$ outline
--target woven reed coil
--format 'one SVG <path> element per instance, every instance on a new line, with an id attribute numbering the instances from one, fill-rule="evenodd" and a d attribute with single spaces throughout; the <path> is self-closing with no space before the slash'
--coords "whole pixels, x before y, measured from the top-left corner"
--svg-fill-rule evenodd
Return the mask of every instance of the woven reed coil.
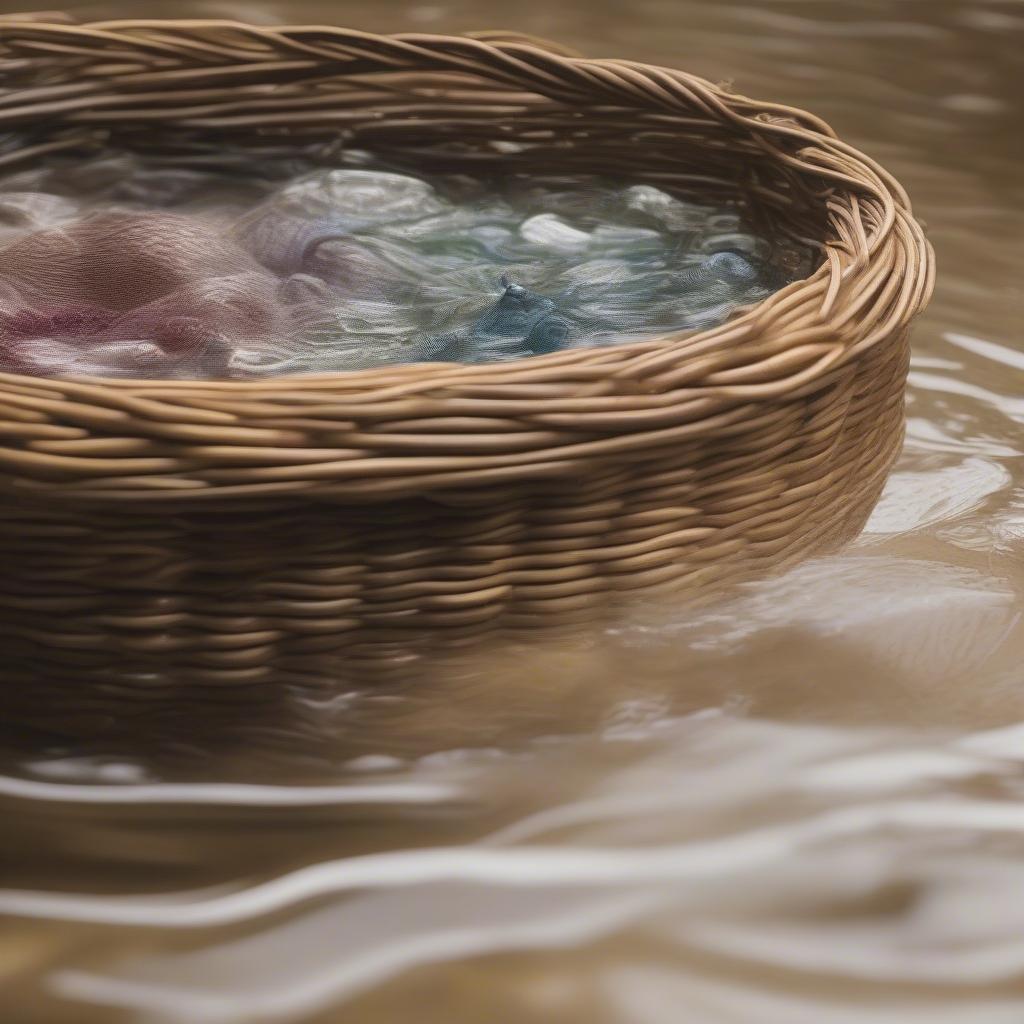
<path id="1" fill-rule="evenodd" d="M 567 622 L 650 586 L 692 587 L 745 577 L 842 542 L 860 531 L 901 444 L 909 326 L 932 292 L 933 255 L 900 184 L 808 112 L 735 95 L 681 71 L 620 60 L 586 60 L 537 40 L 505 34 L 380 36 L 328 27 L 267 28 L 213 21 L 124 21 L 89 24 L 0 18 L 0 166 L 14 167 L 102 145 L 176 153 L 236 149 L 261 153 L 323 141 L 325 158 L 347 144 L 424 169 L 481 173 L 597 170 L 685 195 L 740 202 L 768 236 L 780 232 L 816 245 L 821 255 L 818 270 L 717 329 L 501 364 L 402 366 L 346 374 L 238 382 L 0 379 L 0 630 L 8 671 L 36 678 L 185 678 L 211 684 L 309 678 L 353 657 L 370 634 L 385 641 L 411 629 L 472 635 L 533 624 Z"/>

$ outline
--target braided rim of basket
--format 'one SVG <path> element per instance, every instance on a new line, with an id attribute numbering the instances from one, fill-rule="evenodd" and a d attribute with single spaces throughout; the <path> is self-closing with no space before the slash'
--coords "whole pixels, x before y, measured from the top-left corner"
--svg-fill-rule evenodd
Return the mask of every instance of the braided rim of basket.
<path id="1" fill-rule="evenodd" d="M 8 489 L 76 499 L 148 501 L 313 493 L 361 501 L 548 477 L 652 446 L 672 444 L 757 418 L 764 403 L 794 400 L 822 389 L 873 347 L 897 340 L 931 296 L 935 259 L 902 187 L 886 170 L 841 140 L 823 121 L 801 110 L 738 96 L 685 72 L 623 60 L 581 58 L 548 42 L 504 32 L 458 37 L 418 34 L 378 35 L 330 27 L 260 27 L 225 21 L 122 21 L 77 25 L 57 18 L 0 17 L 0 62 L 9 86 L 0 94 L 1 168 L 78 147 L 124 125 L 251 135 L 278 125 L 299 133 L 400 129 L 413 115 L 421 130 L 450 120 L 455 101 L 495 112 L 594 108 L 632 111 L 664 127 L 721 126 L 815 195 L 827 212 L 822 264 L 812 276 L 784 288 L 717 329 L 487 365 L 404 365 L 336 374 L 240 381 L 45 380 L 0 373 L 0 462 Z M 399 84 L 427 76 L 434 87 L 412 101 Z"/>

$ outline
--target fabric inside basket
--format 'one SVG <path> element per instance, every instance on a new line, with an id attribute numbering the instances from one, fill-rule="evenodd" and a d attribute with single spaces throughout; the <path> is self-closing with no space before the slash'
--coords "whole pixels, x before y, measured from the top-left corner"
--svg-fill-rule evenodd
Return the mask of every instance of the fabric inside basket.
<path id="1" fill-rule="evenodd" d="M 349 154 L 356 166 L 314 168 L 295 161 L 226 174 L 115 155 L 19 174 L 0 185 L 0 369 L 31 375 L 200 379 L 351 370 L 398 363 L 500 361 L 714 326 L 809 270 L 808 252 L 752 233 L 738 207 L 686 201 L 649 184 L 627 184 L 587 176 L 486 180 L 451 174 L 429 178 L 375 166 L 368 154 Z"/>

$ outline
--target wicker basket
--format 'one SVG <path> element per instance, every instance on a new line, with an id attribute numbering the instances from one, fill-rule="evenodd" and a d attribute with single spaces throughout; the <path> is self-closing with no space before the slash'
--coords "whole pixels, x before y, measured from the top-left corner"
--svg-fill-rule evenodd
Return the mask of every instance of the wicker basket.
<path id="1" fill-rule="evenodd" d="M 0 629 L 8 672 L 38 679 L 187 679 L 207 684 L 312 678 L 343 663 L 371 636 L 394 653 L 410 630 L 462 637 L 533 624 L 571 622 L 632 591 L 735 580 L 845 541 L 861 529 L 901 444 L 908 327 L 932 290 L 933 256 L 899 183 L 808 113 L 731 94 L 686 73 L 621 60 L 583 60 L 549 44 L 508 34 L 379 36 L 331 28 L 263 28 L 221 22 L 141 21 L 85 25 L 0 18 L 2 165 L 13 166 L 102 145 L 151 149 L 278 148 L 323 141 L 325 158 L 347 144 L 433 170 L 600 170 L 686 194 L 742 202 L 768 233 L 783 232 L 820 246 L 819 270 L 715 330 L 485 366 L 406 366 L 338 375 L 226 383 L 0 378 Z"/>

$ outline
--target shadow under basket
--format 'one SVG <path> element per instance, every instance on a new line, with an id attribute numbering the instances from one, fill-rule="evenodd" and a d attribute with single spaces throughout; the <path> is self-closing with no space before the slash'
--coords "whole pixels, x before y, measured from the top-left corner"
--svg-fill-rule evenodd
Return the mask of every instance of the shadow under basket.
<path id="1" fill-rule="evenodd" d="M 332 28 L 267 29 L 219 22 L 153 21 L 90 25 L 0 18 L 6 87 L 0 108 L 1 164 L 14 168 L 106 147 L 174 152 L 320 149 L 325 164 L 352 146 L 409 167 L 490 175 L 599 172 L 693 197 L 739 204 L 767 238 L 787 236 L 815 245 L 819 269 L 716 329 L 490 365 L 409 365 L 341 374 L 232 382 L 56 380 L 0 375 L 0 628 L 6 673 L 28 681 L 253 683 L 325 678 L 356 661 L 436 644 L 588 619 L 654 587 L 701 592 L 839 545 L 861 530 L 901 444 L 909 323 L 929 299 L 934 256 L 898 182 L 809 113 L 733 95 L 687 73 L 625 61 L 581 59 L 548 43 L 507 34 L 378 36 Z"/>

